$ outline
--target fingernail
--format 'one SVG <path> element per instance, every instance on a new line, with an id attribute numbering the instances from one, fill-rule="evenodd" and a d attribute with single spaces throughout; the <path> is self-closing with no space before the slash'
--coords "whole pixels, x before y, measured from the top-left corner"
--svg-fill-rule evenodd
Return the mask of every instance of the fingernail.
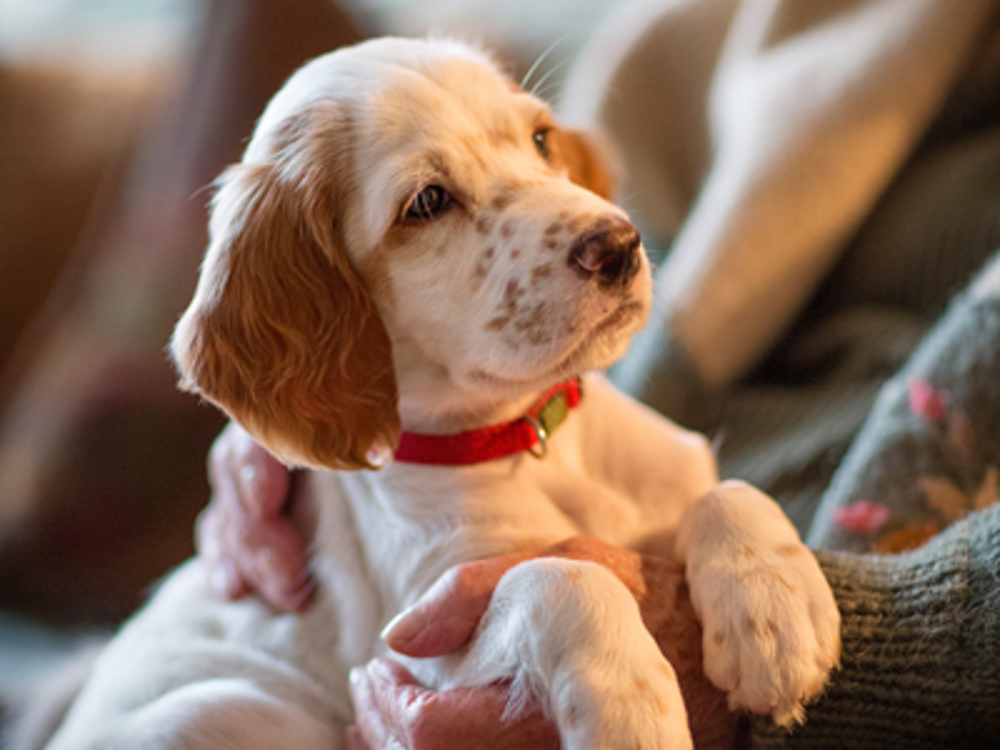
<path id="1" fill-rule="evenodd" d="M 408 607 L 391 619 L 383 629 L 380 634 L 381 639 L 386 642 L 391 641 L 399 645 L 407 643 L 413 640 L 426 626 L 425 618 L 418 611 Z"/>
<path id="2" fill-rule="evenodd" d="M 251 484 L 255 482 L 258 474 L 256 467 L 248 464 L 242 467 L 240 473 L 241 481 L 247 484 Z"/>
<path id="3" fill-rule="evenodd" d="M 253 465 L 246 465 L 241 468 L 239 475 L 242 499 L 245 506 L 251 509 L 255 509 L 257 505 L 257 500 L 259 493 L 259 486 L 261 482 L 261 477 L 257 468 Z"/>

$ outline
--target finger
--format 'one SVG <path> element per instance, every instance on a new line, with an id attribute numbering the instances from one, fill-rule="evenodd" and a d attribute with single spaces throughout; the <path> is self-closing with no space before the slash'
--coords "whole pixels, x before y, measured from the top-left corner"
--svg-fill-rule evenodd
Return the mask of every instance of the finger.
<path id="1" fill-rule="evenodd" d="M 246 595 L 250 589 L 256 590 L 274 606 L 283 611 L 298 612 L 308 604 L 315 589 L 315 583 L 307 568 L 307 557 L 301 537 L 285 517 L 277 517 L 268 519 L 252 518 L 239 506 L 225 507 L 212 504 L 200 514 L 196 524 L 196 544 L 208 572 L 210 585 L 221 597 L 232 600 Z"/>
<path id="2" fill-rule="evenodd" d="M 374 659 L 352 683 L 359 727 L 370 746 L 379 748 L 401 746 L 414 750 L 443 750 L 447 748 L 488 746 L 498 749 L 533 750 L 543 748 L 558 748 L 558 735 L 553 724 L 534 706 L 512 718 L 504 718 L 510 696 L 508 687 L 496 685 L 478 688 L 462 688 L 440 692 L 426 689 L 401 665 L 386 659 Z"/>
<path id="3" fill-rule="evenodd" d="M 244 530 L 244 538 L 235 551 L 237 561 L 243 578 L 274 606 L 286 612 L 297 612 L 309 603 L 316 587 L 315 582 L 308 569 L 308 563 L 303 540 L 288 520 L 282 517 L 251 521 Z"/>
<path id="4" fill-rule="evenodd" d="M 236 422 L 230 422 L 212 445 L 208 459 L 209 477 L 213 490 L 213 502 L 230 508 L 235 502 L 254 515 L 276 515 L 286 506 L 289 487 L 289 471 Z"/>
<path id="5" fill-rule="evenodd" d="M 289 498 L 290 478 L 289 470 L 245 432 L 238 439 L 232 455 L 231 471 L 238 478 L 237 483 L 241 503 L 250 513 L 265 517 L 278 515 L 284 510 Z"/>
<path id="6" fill-rule="evenodd" d="M 208 563 L 217 563 L 222 557 L 222 546 L 220 533 L 222 525 L 218 506 L 209 505 L 199 513 L 196 519 L 195 528 L 195 545 L 199 556 Z"/>
<path id="7" fill-rule="evenodd" d="M 238 472 L 233 470 L 235 463 L 234 454 L 237 449 L 238 444 L 250 437 L 236 422 L 229 422 L 227 426 L 214 441 L 209 452 L 207 464 L 209 480 L 212 488 L 212 497 L 213 503 L 220 501 L 229 508 L 234 503 L 239 503 L 240 491 L 237 485 Z"/>
<path id="8" fill-rule="evenodd" d="M 456 566 L 441 576 L 418 602 L 394 618 L 382 632 L 382 636 L 389 647 L 398 652 L 415 657 L 439 656 L 455 650 L 467 642 L 487 608 L 497 583 L 509 569 L 527 558 L 527 554 L 515 553 Z"/>
<path id="9" fill-rule="evenodd" d="M 355 710 L 357 725 L 357 733 L 361 735 L 368 747 L 379 749 L 385 748 L 393 738 L 387 725 L 369 673 L 364 667 L 355 667 L 350 674 L 350 691 Z"/>
<path id="10" fill-rule="evenodd" d="M 238 560 L 240 534 L 245 523 L 245 513 L 242 507 L 236 473 L 232 469 L 234 452 L 238 443 L 250 437 L 235 423 L 231 421 L 211 446 L 208 459 L 208 473 L 212 491 L 212 501 L 198 516 L 195 527 L 195 544 L 199 557 L 205 562 L 210 587 L 221 597 L 231 600 L 240 598 L 248 593 L 250 589 Z"/>
<path id="11" fill-rule="evenodd" d="M 196 547 L 205 566 L 210 587 L 223 599 L 232 600 L 238 599 L 248 593 L 248 585 L 238 570 L 235 562 L 223 552 L 223 520 L 218 508 L 210 505 L 196 519 Z"/>
<path id="12" fill-rule="evenodd" d="M 390 660 L 376 658 L 364 668 L 353 673 L 351 683 L 359 729 L 370 746 L 378 748 L 403 747 L 413 750 L 437 750 L 445 748 L 464 747 L 469 744 L 458 744 L 448 726 L 457 720 L 465 725 L 478 719 L 476 707 L 453 705 L 459 696 L 454 690 L 439 694 L 424 687 L 402 666 Z M 491 715 L 497 713 L 486 708 Z"/>

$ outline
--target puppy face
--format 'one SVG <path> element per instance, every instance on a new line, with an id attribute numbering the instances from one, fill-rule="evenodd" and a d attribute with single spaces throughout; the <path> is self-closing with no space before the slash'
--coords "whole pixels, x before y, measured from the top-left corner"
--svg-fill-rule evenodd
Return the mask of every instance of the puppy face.
<path id="1" fill-rule="evenodd" d="M 367 43 L 319 58 L 295 75 L 267 108 L 241 164 L 225 175 L 212 214 L 212 239 L 194 301 L 175 332 L 173 351 L 186 385 L 219 404 L 277 454 L 292 463 L 346 467 L 368 466 L 370 449 L 394 446 L 401 410 L 408 419 L 486 409 L 489 405 L 526 397 L 564 377 L 612 363 L 647 317 L 651 297 L 649 268 L 637 234 L 620 210 L 605 199 L 611 180 L 592 146 L 580 135 L 559 130 L 545 104 L 516 88 L 481 52 L 456 43 L 386 39 Z"/>

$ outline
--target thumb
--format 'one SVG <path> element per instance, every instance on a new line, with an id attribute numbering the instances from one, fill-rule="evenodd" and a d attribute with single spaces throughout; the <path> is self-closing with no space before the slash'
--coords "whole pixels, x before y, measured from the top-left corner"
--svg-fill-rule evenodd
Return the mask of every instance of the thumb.
<path id="1" fill-rule="evenodd" d="M 409 748 L 413 750 L 437 750 L 459 748 L 538 749 L 547 750 L 559 747 L 558 732 L 537 705 L 530 702 L 515 717 L 509 714 L 510 691 L 506 685 L 495 684 L 477 688 L 460 688 L 439 692 L 425 688 L 402 666 L 388 659 L 378 658 L 363 667 L 354 668 L 351 674 L 351 695 L 356 709 L 357 727 L 352 733 L 356 748 Z"/>
<path id="2" fill-rule="evenodd" d="M 463 646 L 470 638 L 488 606 L 497 583 L 508 570 L 529 557 L 527 553 L 513 553 L 460 565 L 447 570 L 416 603 L 396 616 L 383 630 L 382 637 L 391 650 L 413 657 L 432 657 L 449 653 Z"/>

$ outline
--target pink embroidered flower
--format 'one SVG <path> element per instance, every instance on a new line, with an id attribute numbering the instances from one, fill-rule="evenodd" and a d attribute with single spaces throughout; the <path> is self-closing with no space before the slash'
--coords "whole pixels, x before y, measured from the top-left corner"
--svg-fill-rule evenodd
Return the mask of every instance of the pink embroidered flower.
<path id="1" fill-rule="evenodd" d="M 909 385 L 909 401 L 911 410 L 916 414 L 936 424 L 944 424 L 947 420 L 947 393 L 936 390 L 925 380 L 918 378 L 911 378 Z"/>
<path id="2" fill-rule="evenodd" d="M 890 519 L 890 510 L 882 504 L 865 501 L 860 501 L 850 505 L 836 509 L 834 519 L 841 527 L 853 533 L 860 534 L 874 532 L 881 528 Z"/>

